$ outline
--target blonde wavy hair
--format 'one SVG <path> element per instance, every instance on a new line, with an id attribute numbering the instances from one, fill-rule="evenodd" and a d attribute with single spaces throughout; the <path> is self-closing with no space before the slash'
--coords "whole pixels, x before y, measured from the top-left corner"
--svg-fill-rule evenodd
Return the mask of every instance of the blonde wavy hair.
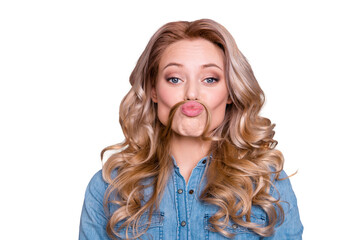
<path id="1" fill-rule="evenodd" d="M 158 207 L 169 176 L 174 167 L 169 150 L 169 129 L 162 125 L 157 117 L 157 106 L 151 99 L 151 88 L 155 85 L 160 59 L 164 51 L 170 44 L 183 39 L 203 38 L 215 44 L 225 53 L 225 77 L 232 103 L 227 105 L 224 122 L 211 132 L 212 145 L 211 149 L 212 159 L 206 170 L 206 185 L 199 197 L 200 201 L 215 205 L 220 209 L 209 220 L 214 230 L 227 237 L 233 237 L 225 228 L 230 219 L 239 225 L 247 228 L 263 237 L 272 235 L 276 224 L 283 222 L 284 212 L 279 199 L 272 198 L 270 191 L 273 181 L 278 179 L 284 162 L 281 152 L 275 149 L 277 142 L 273 138 L 275 125 L 268 119 L 258 115 L 264 103 L 264 94 L 259 85 L 247 60 L 239 50 L 231 34 L 221 24 L 209 19 L 202 19 L 190 22 L 185 21 L 171 22 L 164 25 L 153 35 L 138 61 L 130 77 L 132 87 L 121 102 L 119 119 L 125 138 L 124 142 L 104 148 L 101 153 L 101 160 L 107 150 L 118 150 L 108 158 L 103 167 L 103 177 L 109 185 L 104 198 L 104 208 L 109 214 L 109 203 L 114 204 L 118 207 L 110 216 L 107 226 L 107 233 L 113 238 L 119 237 L 119 230 L 125 228 L 127 239 L 129 229 L 133 229 L 133 238 L 137 238 L 147 231 L 149 224 L 143 231 L 139 231 L 140 217 L 147 213 L 150 220 L 153 213 Z M 258 206 L 266 213 L 268 221 L 266 226 L 257 225 L 250 220 L 252 206 Z M 153 190 L 150 197 L 144 204 L 144 189 L 151 186 Z M 144 185 L 144 179 L 150 179 L 150 184 Z M 121 222 L 120 228 L 114 226 Z"/>

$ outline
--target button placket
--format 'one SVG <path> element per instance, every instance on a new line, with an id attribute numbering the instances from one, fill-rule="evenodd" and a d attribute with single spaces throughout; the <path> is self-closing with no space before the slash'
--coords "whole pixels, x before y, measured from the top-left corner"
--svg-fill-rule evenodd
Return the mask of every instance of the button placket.
<path id="1" fill-rule="evenodd" d="M 197 219 L 197 214 L 191 214 L 192 210 L 191 209 L 195 207 L 194 204 L 196 205 L 196 200 L 199 188 L 200 181 L 204 173 L 204 171 L 209 159 L 207 158 L 202 158 L 198 163 L 191 173 L 188 183 L 186 183 L 178 168 L 174 168 L 175 188 L 173 191 L 175 194 L 175 199 L 177 203 L 177 220 L 178 224 L 177 235 L 177 239 L 186 239 L 191 238 L 190 229 L 194 230 L 193 228 L 197 226 L 197 220 L 190 217 L 193 215 Z"/>
<path id="2" fill-rule="evenodd" d="M 185 180 L 180 173 L 176 172 L 176 174 L 174 174 L 175 189 L 175 198 L 177 202 L 178 210 L 178 224 L 179 222 L 178 229 L 178 239 L 186 239 L 187 237 L 188 228 L 187 219 L 187 213 L 186 208 L 187 210 L 186 195 L 186 185 Z"/>

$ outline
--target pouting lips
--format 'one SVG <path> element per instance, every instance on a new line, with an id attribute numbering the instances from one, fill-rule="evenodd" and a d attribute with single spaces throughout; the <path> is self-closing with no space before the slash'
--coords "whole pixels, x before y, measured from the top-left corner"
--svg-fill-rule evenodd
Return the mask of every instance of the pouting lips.
<path id="1" fill-rule="evenodd" d="M 183 114 L 189 117 L 194 117 L 200 115 L 201 113 L 204 109 L 203 105 L 195 101 L 191 101 L 187 102 L 181 106 L 181 110 Z"/>

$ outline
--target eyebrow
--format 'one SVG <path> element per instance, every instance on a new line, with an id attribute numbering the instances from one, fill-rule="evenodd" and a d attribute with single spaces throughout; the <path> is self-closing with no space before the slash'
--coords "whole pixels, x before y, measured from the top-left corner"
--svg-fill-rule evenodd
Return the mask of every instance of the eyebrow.
<path id="1" fill-rule="evenodd" d="M 210 64 L 206 64 L 202 65 L 202 68 L 213 67 L 219 68 L 221 70 L 223 69 L 221 68 L 217 65 L 213 63 L 208 63 Z"/>
<path id="2" fill-rule="evenodd" d="M 221 68 L 217 65 L 213 63 L 207 63 L 209 64 L 205 64 L 201 66 L 202 68 L 215 67 L 220 69 L 221 70 L 223 69 Z M 172 66 L 183 67 L 183 65 L 178 63 L 172 62 L 168 64 L 163 68 L 163 70 L 167 68 L 168 67 Z"/>
<path id="3" fill-rule="evenodd" d="M 168 67 L 172 66 L 183 67 L 183 65 L 178 63 L 170 62 L 172 63 L 167 64 L 163 69 L 163 70 L 167 68 Z"/>

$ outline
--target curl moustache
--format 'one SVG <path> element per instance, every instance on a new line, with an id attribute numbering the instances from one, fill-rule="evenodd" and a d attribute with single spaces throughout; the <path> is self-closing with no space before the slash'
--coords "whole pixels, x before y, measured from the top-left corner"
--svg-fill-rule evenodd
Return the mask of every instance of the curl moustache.
<path id="1" fill-rule="evenodd" d="M 188 102 L 194 100 L 187 100 L 176 103 L 170 110 L 168 119 L 168 123 L 163 130 L 161 134 L 161 139 L 167 142 L 169 141 L 173 133 L 172 126 L 173 120 L 176 113 L 180 106 Z M 198 100 L 195 101 L 199 103 L 204 107 L 204 108 L 206 112 L 206 120 L 205 127 L 202 133 L 199 137 L 202 139 L 200 140 L 206 141 L 213 140 L 213 138 L 206 135 L 210 127 L 211 119 L 211 114 L 208 107 L 207 108 L 206 104 Z"/>

